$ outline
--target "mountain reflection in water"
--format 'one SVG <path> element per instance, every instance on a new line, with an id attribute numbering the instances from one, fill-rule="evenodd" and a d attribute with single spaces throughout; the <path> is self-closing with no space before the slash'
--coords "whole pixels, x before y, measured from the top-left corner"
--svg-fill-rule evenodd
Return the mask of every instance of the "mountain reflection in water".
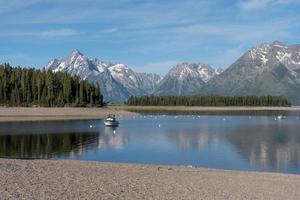
<path id="1" fill-rule="evenodd" d="M 249 164 L 251 168 L 267 169 L 268 168 L 279 170 L 291 167 L 296 169 L 300 167 L 300 132 L 298 133 L 300 126 L 295 127 L 291 126 L 281 126 L 279 123 L 272 126 L 259 125 L 255 126 L 244 124 L 240 126 L 225 127 L 221 128 L 224 125 L 216 124 L 215 126 L 210 128 L 205 125 L 199 130 L 193 128 L 181 129 L 168 129 L 168 139 L 169 143 L 182 151 L 196 151 L 200 152 L 212 148 L 218 148 L 219 155 L 222 155 L 221 150 L 227 148 L 234 149 L 234 153 L 243 157 Z"/>
<path id="2" fill-rule="evenodd" d="M 20 122 L 0 123 L 0 156 L 16 158 L 57 158 L 119 162 L 188 165 L 216 168 L 246 170 L 287 172 L 300 174 L 300 121 L 296 112 L 281 121 L 274 120 L 274 116 L 207 115 L 149 115 L 120 119 L 120 126 L 116 128 L 104 127 L 102 120 L 86 120 L 39 122 Z"/>

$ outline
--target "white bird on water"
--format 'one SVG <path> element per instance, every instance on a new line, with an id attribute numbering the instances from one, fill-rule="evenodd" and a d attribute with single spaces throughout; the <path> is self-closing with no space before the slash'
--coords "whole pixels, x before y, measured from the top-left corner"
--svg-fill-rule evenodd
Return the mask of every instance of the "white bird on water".
<path id="1" fill-rule="evenodd" d="M 158 124 L 159 129 L 161 126 L 161 124 Z"/>

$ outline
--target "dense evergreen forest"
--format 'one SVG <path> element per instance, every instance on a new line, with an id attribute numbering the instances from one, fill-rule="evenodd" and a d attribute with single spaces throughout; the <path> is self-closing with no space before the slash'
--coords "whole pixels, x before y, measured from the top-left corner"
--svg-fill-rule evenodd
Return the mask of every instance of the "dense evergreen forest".
<path id="1" fill-rule="evenodd" d="M 143 96 L 141 97 L 130 97 L 125 104 L 130 105 L 155 106 L 291 106 L 291 104 L 286 97 L 278 96 Z"/>
<path id="2" fill-rule="evenodd" d="M 51 107 L 74 106 L 102 106 L 103 100 L 100 90 L 99 85 L 94 85 L 86 81 L 81 80 L 79 77 L 74 77 L 62 72 L 54 73 L 50 71 L 34 69 L 35 68 L 19 68 L 21 67 L 14 68 L 7 64 L 2 64 L 0 67 L 0 105 L 5 106 L 42 106 Z"/>

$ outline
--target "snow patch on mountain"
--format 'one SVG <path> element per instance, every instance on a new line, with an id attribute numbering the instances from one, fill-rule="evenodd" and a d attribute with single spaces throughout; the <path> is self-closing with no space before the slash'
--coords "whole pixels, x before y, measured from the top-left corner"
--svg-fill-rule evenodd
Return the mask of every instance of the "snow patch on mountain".
<path id="1" fill-rule="evenodd" d="M 171 76 L 178 79 L 179 80 L 183 80 L 187 78 L 188 77 L 193 77 L 198 78 L 200 77 L 204 82 L 208 82 L 210 79 L 216 75 L 220 74 L 223 71 L 219 68 L 220 69 L 215 69 L 210 66 L 211 65 L 196 63 L 180 63 L 171 69 L 167 75 L 167 76 Z"/>
<path id="2" fill-rule="evenodd" d="M 68 57 L 64 59 L 55 59 L 51 61 L 47 64 L 45 68 L 53 71 L 54 72 L 63 72 L 68 73 L 72 75 L 79 76 L 82 80 L 87 80 L 94 83 L 99 82 L 100 88 L 105 100 L 108 100 L 116 102 L 122 102 L 126 100 L 129 96 L 136 96 L 147 95 L 151 93 L 157 85 L 162 78 L 158 75 L 154 74 L 142 73 L 137 73 L 132 70 L 124 64 L 118 63 L 107 62 L 96 59 L 90 59 L 77 50 L 75 50 L 70 53 Z"/>
<path id="3" fill-rule="evenodd" d="M 222 69 L 214 69 L 209 65 L 197 63 L 180 63 L 172 68 L 162 80 L 159 84 L 154 93 L 158 95 L 188 95 L 195 94 L 195 90 L 196 91 L 204 85 L 212 78 L 222 73 Z"/>
<path id="4" fill-rule="evenodd" d="M 199 91 L 205 94 L 228 95 L 280 95 L 289 97 L 292 102 L 300 103 L 300 59 L 299 55 L 300 51 L 300 45 L 287 45 L 275 40 L 272 44 L 262 44 L 249 50 L 220 75 L 213 78 Z"/>

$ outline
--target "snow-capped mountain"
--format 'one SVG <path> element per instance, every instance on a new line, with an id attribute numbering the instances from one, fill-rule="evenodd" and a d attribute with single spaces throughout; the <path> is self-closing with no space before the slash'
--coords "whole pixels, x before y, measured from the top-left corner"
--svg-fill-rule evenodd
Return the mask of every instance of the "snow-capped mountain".
<path id="1" fill-rule="evenodd" d="M 300 103 L 300 45 L 286 45 L 278 41 L 275 41 L 271 44 L 263 44 L 248 51 L 225 71 L 221 74 L 211 79 L 199 92 L 202 94 L 235 95 L 281 95 L 286 96 L 294 103 Z"/>
<path id="2" fill-rule="evenodd" d="M 157 74 L 143 73 L 139 73 L 135 72 L 125 65 L 123 64 L 116 64 L 109 66 L 108 69 L 115 80 L 122 84 L 132 96 L 141 96 L 150 94 L 154 89 L 162 78 L 158 75 Z"/>
<path id="3" fill-rule="evenodd" d="M 64 59 L 55 59 L 49 62 L 46 68 L 56 72 L 60 71 L 79 76 L 83 79 L 93 82 L 98 82 L 105 100 L 120 102 L 124 101 L 130 96 L 139 96 L 152 94 L 159 95 L 191 95 L 196 94 L 211 95 L 279 95 L 286 96 L 294 103 L 300 104 L 300 45 L 287 45 L 275 40 L 272 44 L 262 44 L 249 50 L 227 69 L 223 73 L 222 69 L 214 69 L 209 65 L 194 63 L 181 63 L 172 68 L 163 79 L 159 75 L 146 73 L 139 73 L 135 72 L 125 65 L 120 63 L 105 62 L 97 59 L 89 59 L 77 50 L 72 51 L 70 55 Z"/>
<path id="4" fill-rule="evenodd" d="M 161 95 L 189 95 L 196 94 L 202 86 L 212 78 L 217 75 L 219 75 L 222 71 L 222 69 L 214 69 L 209 65 L 197 63 L 180 63 L 171 69 L 168 73 L 159 84 L 155 90 L 154 94 Z"/>
<path id="5" fill-rule="evenodd" d="M 108 100 L 116 102 L 122 102 L 126 100 L 130 95 L 136 96 L 147 95 L 151 93 L 162 78 L 158 75 L 154 74 L 142 73 L 137 73 L 132 70 L 125 65 L 120 63 L 105 62 L 97 59 L 90 59 L 81 53 L 77 50 L 73 50 L 67 58 L 63 59 L 55 59 L 51 61 L 47 64 L 45 68 L 53 71 L 54 72 L 64 72 L 81 77 L 83 80 L 87 80 L 94 83 L 98 82 L 105 100 Z"/>

